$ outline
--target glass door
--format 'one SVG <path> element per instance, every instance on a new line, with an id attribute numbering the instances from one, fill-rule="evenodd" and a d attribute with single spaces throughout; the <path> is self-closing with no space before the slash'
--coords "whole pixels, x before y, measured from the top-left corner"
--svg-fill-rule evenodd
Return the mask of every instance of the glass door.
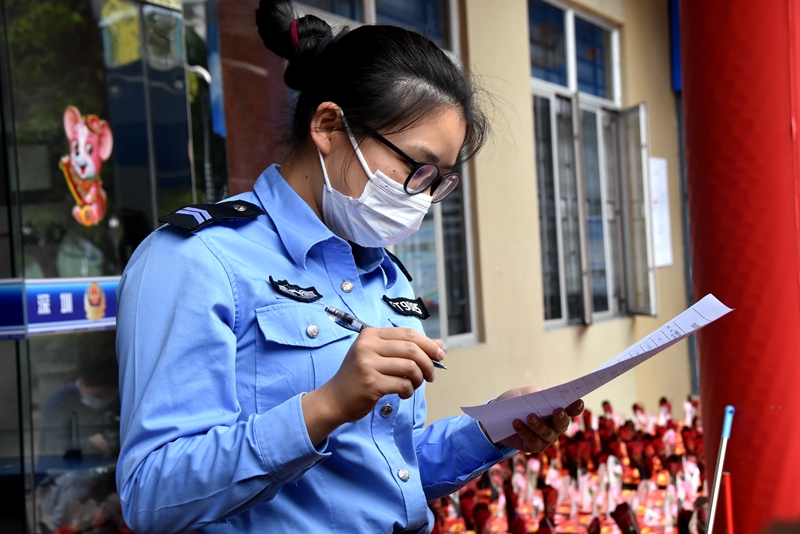
<path id="1" fill-rule="evenodd" d="M 0 91 L 5 142 L 0 153 L 0 350 L 0 503 L 0 531 L 46 533 L 57 531 L 126 532 L 114 480 L 119 444 L 119 402 L 115 348 L 116 287 L 123 269 L 139 243 L 158 226 L 157 218 L 196 201 L 198 189 L 211 201 L 225 195 L 218 171 L 220 146 L 216 128 L 194 125 L 197 132 L 207 131 L 202 159 L 211 168 L 200 188 L 196 187 L 191 115 L 220 119 L 213 105 L 198 98 L 197 79 L 187 68 L 186 31 L 181 3 L 177 0 L 0 0 L 4 39 L 0 44 Z M 197 7 L 208 2 L 193 2 L 194 30 L 206 40 L 194 43 L 193 51 L 205 47 L 210 35 L 196 17 L 216 10 Z M 201 98 L 212 99 L 208 86 Z"/>
<path id="2" fill-rule="evenodd" d="M 20 257 L 14 249 L 18 244 L 12 225 L 16 211 L 10 201 L 10 185 L 7 173 L 0 172 L 0 532 L 15 534 L 23 532 L 25 506 L 22 461 L 19 377 L 17 341 L 24 333 L 22 280 L 15 277 L 18 270 L 14 260 Z M 5 163 L 5 153 L 0 149 L 0 164 Z"/>

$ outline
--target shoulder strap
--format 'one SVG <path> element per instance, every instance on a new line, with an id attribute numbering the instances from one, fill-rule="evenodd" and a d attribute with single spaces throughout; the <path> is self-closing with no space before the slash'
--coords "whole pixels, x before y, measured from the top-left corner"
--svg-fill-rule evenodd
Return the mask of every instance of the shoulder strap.
<path id="1" fill-rule="evenodd" d="M 213 204 L 198 204 L 184 207 L 166 216 L 159 218 L 159 222 L 170 224 L 191 231 L 197 231 L 212 223 L 223 220 L 244 219 L 249 219 L 265 213 L 262 209 L 254 204 L 244 201 L 237 200 Z"/>

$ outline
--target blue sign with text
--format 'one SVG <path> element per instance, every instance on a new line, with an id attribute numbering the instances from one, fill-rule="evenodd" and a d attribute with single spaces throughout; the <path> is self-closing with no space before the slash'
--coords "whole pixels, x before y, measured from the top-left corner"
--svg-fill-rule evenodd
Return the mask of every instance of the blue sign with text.
<path id="1" fill-rule="evenodd" d="M 115 294 L 119 281 L 119 277 L 104 277 L 95 279 L 53 279 L 25 280 L 25 287 L 27 314 L 27 335 L 115 328 L 117 311 Z"/>

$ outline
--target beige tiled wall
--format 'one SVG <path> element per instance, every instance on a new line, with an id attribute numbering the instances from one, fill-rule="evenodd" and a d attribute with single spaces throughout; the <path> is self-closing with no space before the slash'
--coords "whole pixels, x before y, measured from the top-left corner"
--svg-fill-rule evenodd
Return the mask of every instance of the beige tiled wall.
<path id="1" fill-rule="evenodd" d="M 527 1 L 521 0 L 465 0 L 466 65 L 494 98 L 488 109 L 493 118 L 494 136 L 474 164 L 474 181 L 479 303 L 482 321 L 482 340 L 477 346 L 448 350 L 448 371 L 438 371 L 436 382 L 428 386 L 429 420 L 460 413 L 459 406 L 483 402 L 509 388 L 522 385 L 547 387 L 589 372 L 685 308 L 675 106 L 670 84 L 669 37 L 667 2 L 650 0 L 586 0 L 571 3 L 620 26 L 623 105 L 628 106 L 647 100 L 650 117 L 651 156 L 666 158 L 668 162 L 674 265 L 658 269 L 659 318 L 620 318 L 599 322 L 591 326 L 544 329 L 532 111 L 528 57 Z M 588 407 L 599 411 L 601 400 L 609 398 L 616 408 L 628 414 L 634 401 L 642 401 L 653 412 L 661 395 L 671 398 L 678 416 L 682 415 L 681 402 L 691 390 L 687 347 L 684 341 L 586 398 Z"/>

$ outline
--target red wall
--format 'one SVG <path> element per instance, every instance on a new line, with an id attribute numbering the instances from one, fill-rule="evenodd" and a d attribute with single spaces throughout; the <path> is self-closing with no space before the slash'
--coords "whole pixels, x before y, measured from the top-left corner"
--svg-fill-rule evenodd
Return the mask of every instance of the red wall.
<path id="1" fill-rule="evenodd" d="M 680 1 L 685 114 L 693 274 L 696 299 L 710 292 L 736 311 L 699 333 L 701 397 L 706 439 L 705 446 L 709 477 L 715 466 L 724 407 L 731 403 L 736 409 L 725 467 L 731 474 L 736 534 L 760 532 L 773 519 L 796 519 L 800 514 L 800 262 L 797 251 L 800 237 L 797 119 L 800 90 L 798 2 L 790 0 L 684 0 Z"/>
<path id="2" fill-rule="evenodd" d="M 218 0 L 221 56 L 223 75 L 227 136 L 229 187 L 231 195 L 249 190 L 262 171 L 271 164 L 281 161 L 285 148 L 282 143 L 287 122 L 288 99 L 287 90 L 283 82 L 284 60 L 266 50 L 258 35 L 254 16 L 255 4 L 238 0 Z"/>

